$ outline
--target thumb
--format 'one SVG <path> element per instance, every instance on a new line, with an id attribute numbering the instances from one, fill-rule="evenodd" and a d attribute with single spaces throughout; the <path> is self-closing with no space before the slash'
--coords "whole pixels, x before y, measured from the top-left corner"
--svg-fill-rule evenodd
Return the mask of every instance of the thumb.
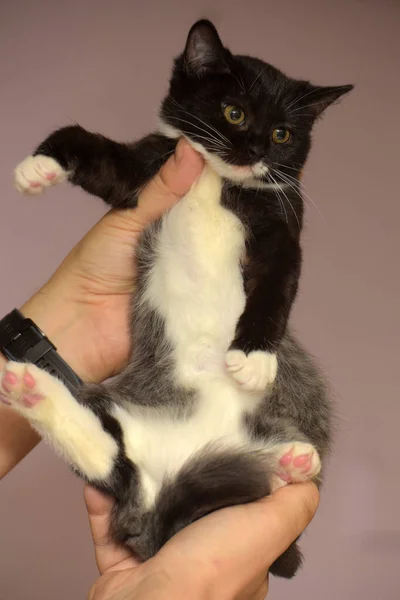
<path id="1" fill-rule="evenodd" d="M 182 561 L 187 569 L 194 565 L 195 569 L 204 568 L 203 574 L 210 582 L 226 592 L 226 597 L 237 597 L 238 590 L 245 590 L 250 584 L 263 587 L 268 569 L 275 560 L 280 556 L 308 525 L 317 510 L 319 495 L 317 488 L 312 482 L 291 484 L 280 489 L 270 496 L 257 502 L 222 509 L 194 522 L 174 536 L 159 552 L 159 558 L 172 564 L 171 568 L 181 568 Z"/>
<path id="2" fill-rule="evenodd" d="M 254 537 L 253 541 L 255 550 L 257 551 L 257 541 L 263 554 L 263 560 L 269 565 L 273 563 L 305 529 L 316 513 L 319 503 L 319 492 L 314 482 L 305 482 L 284 486 L 271 495 L 248 506 L 252 514 L 252 526 L 250 533 Z M 263 534 L 260 536 L 260 529 Z M 262 538 L 265 534 L 264 542 Z"/>
<path id="3" fill-rule="evenodd" d="M 204 164 L 203 158 L 190 145 L 183 137 L 177 145 L 174 155 L 170 157 L 157 174 L 143 189 L 139 195 L 138 207 L 135 212 L 135 219 L 145 224 L 158 218 L 183 196 L 187 193 L 192 185 L 202 172 Z"/>
<path id="4" fill-rule="evenodd" d="M 137 566 L 138 562 L 133 557 L 128 550 L 113 543 L 110 537 L 110 523 L 111 513 L 114 502 L 110 497 L 104 495 L 90 485 L 86 485 L 84 489 L 84 497 L 88 513 L 89 523 L 93 540 L 95 553 L 96 563 L 101 574 L 109 570 L 120 570 Z"/>

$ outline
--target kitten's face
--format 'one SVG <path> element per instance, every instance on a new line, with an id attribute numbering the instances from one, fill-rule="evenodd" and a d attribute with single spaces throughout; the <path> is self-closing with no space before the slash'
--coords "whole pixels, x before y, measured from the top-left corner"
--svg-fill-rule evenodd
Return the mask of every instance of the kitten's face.
<path id="1" fill-rule="evenodd" d="M 186 136 L 196 149 L 201 152 L 221 175 L 235 181 L 252 182 L 282 183 L 282 176 L 297 176 L 306 161 L 310 146 L 310 134 L 314 121 L 329 104 L 350 90 L 352 86 L 324 88 L 313 86 L 307 82 L 290 79 L 278 70 L 258 59 L 242 56 L 234 56 L 223 46 L 213 25 L 205 20 L 194 25 L 190 31 L 185 51 L 176 61 L 171 81 L 170 93 L 165 100 L 161 109 L 162 131 L 172 137 Z"/>

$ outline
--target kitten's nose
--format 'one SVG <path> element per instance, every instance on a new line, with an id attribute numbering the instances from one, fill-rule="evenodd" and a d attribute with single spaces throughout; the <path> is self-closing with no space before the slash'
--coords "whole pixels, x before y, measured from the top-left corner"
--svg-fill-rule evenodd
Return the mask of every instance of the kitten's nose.
<path id="1" fill-rule="evenodd" d="M 262 158 L 264 154 L 264 150 L 262 144 L 257 142 L 253 142 L 248 144 L 248 152 L 250 159 L 254 160 L 256 159 L 260 159 Z"/>

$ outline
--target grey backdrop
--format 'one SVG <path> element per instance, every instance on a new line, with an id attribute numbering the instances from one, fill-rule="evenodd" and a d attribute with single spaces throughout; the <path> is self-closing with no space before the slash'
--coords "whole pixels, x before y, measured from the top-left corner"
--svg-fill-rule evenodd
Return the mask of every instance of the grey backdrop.
<path id="1" fill-rule="evenodd" d="M 0 9 L 0 170 L 2 186 L 0 230 L 1 268 L 0 314 L 23 302 L 47 278 L 74 243 L 105 211 L 100 202 L 64 185 L 40 199 L 20 198 L 11 186 L 11 170 L 53 128 L 73 121 L 118 139 L 134 139 L 151 130 L 155 121 L 158 104 L 165 90 L 172 57 L 182 49 L 188 27 L 201 15 L 214 19 L 227 43 L 236 51 L 263 57 L 294 76 L 307 77 L 320 84 L 356 84 L 356 89 L 340 106 L 332 108 L 316 130 L 314 148 L 304 180 L 322 215 L 311 203 L 304 236 L 305 266 L 294 322 L 303 340 L 323 362 L 336 388 L 341 422 L 320 510 L 303 541 L 307 565 L 293 582 L 271 581 L 271 598 L 350 600 L 355 598 L 387 600 L 398 598 L 400 546 L 399 495 L 399 328 L 398 230 L 400 217 L 398 183 L 400 86 L 398 76 L 400 5 L 396 0 L 302 0 L 260 1 L 170 0 L 135 2 L 13 0 L 12 5 L 4 1 Z M 0 600 L 64 600 L 83 598 L 96 575 L 82 495 L 82 485 L 43 444 L 0 484 Z"/>

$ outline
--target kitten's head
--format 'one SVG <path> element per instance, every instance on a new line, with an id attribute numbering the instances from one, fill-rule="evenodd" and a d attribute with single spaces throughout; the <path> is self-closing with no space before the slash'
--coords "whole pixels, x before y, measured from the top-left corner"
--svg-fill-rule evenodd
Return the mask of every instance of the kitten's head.
<path id="1" fill-rule="evenodd" d="M 235 181 L 252 182 L 259 180 L 272 183 L 284 181 L 278 179 L 277 171 L 295 177 L 301 170 L 309 153 L 311 129 L 315 121 L 328 106 L 352 89 L 351 85 L 336 87 L 320 87 L 312 85 L 308 82 L 291 79 L 274 67 L 256 58 L 231 54 L 223 45 L 215 28 L 209 21 L 202 20 L 197 22 L 190 30 L 184 52 L 175 60 L 169 92 L 161 107 L 161 130 L 167 135 L 174 137 L 185 135 L 196 149 L 200 151 L 221 175 Z"/>

